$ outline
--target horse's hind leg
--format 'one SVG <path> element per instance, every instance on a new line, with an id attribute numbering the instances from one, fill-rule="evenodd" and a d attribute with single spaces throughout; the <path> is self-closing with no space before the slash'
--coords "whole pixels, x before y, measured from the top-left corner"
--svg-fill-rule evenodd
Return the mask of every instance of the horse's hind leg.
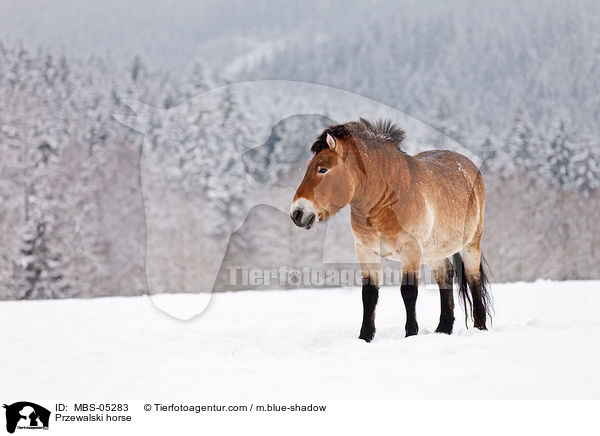
<path id="1" fill-rule="evenodd" d="M 489 294 L 487 288 L 487 279 L 482 264 L 481 243 L 484 227 L 485 190 L 481 173 L 478 173 L 476 177 L 469 201 L 469 208 L 467 212 L 467 220 L 465 223 L 465 231 L 469 226 L 471 218 L 478 216 L 475 231 L 471 239 L 463 248 L 461 252 L 462 261 L 464 269 L 457 271 L 460 281 L 464 282 L 459 291 L 465 298 L 465 293 L 464 278 L 471 292 L 474 326 L 481 330 L 486 330 L 486 319 L 488 311 Z"/>
<path id="2" fill-rule="evenodd" d="M 435 280 L 439 287 L 440 295 L 440 302 L 441 310 L 439 324 L 435 331 L 439 333 L 451 334 L 453 329 L 454 319 L 454 307 L 453 290 L 452 288 L 454 272 L 453 266 L 449 259 L 446 259 L 429 265 L 432 270 Z"/>
<path id="3" fill-rule="evenodd" d="M 486 304 L 487 295 L 486 284 L 487 280 L 483 272 L 481 261 L 481 250 L 478 243 L 472 244 L 466 246 L 462 251 L 462 258 L 464 266 L 464 271 L 471 294 L 473 305 L 473 313 L 474 327 L 483 330 L 487 330 L 486 325 L 486 317 L 487 313 Z"/>

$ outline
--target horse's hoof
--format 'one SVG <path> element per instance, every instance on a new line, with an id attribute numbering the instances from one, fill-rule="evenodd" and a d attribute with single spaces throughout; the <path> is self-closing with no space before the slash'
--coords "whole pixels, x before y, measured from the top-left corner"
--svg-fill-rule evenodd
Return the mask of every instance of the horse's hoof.
<path id="1" fill-rule="evenodd" d="M 413 336 L 418 334 L 418 326 L 412 326 L 410 327 L 406 327 L 406 333 L 405 337 Z"/>
<path id="2" fill-rule="evenodd" d="M 367 342 L 368 343 L 372 341 L 374 337 L 375 333 L 375 331 L 363 331 L 361 330 L 359 337 L 359 339 L 361 339 Z"/>
<path id="3" fill-rule="evenodd" d="M 453 328 L 453 326 L 451 325 L 443 325 L 439 324 L 435 331 L 435 332 L 449 335 L 452 334 Z"/>
<path id="4" fill-rule="evenodd" d="M 485 324 L 475 324 L 474 327 L 480 330 L 487 330 L 487 326 L 486 328 Z"/>

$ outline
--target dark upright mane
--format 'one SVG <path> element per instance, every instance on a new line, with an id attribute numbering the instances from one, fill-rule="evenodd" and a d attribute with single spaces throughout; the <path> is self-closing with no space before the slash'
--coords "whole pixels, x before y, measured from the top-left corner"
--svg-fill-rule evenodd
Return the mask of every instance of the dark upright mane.
<path id="1" fill-rule="evenodd" d="M 323 131 L 312 145 L 311 150 L 315 154 L 329 147 L 326 141 L 327 134 L 329 134 L 337 139 L 342 139 L 348 136 L 350 136 L 350 132 L 346 126 L 346 124 L 336 125 L 330 126 Z"/>
<path id="2" fill-rule="evenodd" d="M 326 136 L 329 134 L 337 139 L 343 139 L 349 137 L 357 137 L 367 144 L 371 144 L 375 142 L 389 144 L 393 145 L 399 149 L 402 142 L 405 138 L 405 132 L 390 120 L 379 120 L 373 123 L 360 117 L 359 121 L 350 122 L 343 124 L 331 126 L 324 130 L 312 145 L 311 150 L 315 154 L 327 148 Z"/>

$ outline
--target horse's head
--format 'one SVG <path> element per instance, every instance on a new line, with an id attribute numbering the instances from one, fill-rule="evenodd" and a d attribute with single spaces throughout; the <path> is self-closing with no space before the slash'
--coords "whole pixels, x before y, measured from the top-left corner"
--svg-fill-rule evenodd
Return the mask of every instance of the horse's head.
<path id="1" fill-rule="evenodd" d="M 294 223 L 299 227 L 310 229 L 316 221 L 325 221 L 350 202 L 354 193 L 355 181 L 349 166 L 352 159 L 347 159 L 348 151 L 346 141 L 348 135 L 346 131 L 337 132 L 335 128 L 329 128 L 322 133 L 311 149 L 315 154 L 309 163 L 302 181 L 295 194 L 290 212 L 290 216 Z"/>

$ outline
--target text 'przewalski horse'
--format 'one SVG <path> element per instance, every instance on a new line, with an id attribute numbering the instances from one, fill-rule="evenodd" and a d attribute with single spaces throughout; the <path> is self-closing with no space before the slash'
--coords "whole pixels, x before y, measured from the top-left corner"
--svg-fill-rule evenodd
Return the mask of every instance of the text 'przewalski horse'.
<path id="1" fill-rule="evenodd" d="M 454 322 L 453 277 L 457 277 L 459 295 L 473 316 L 475 328 L 485 330 L 490 307 L 486 276 L 483 269 L 480 243 L 484 228 L 485 189 L 482 175 L 474 163 L 461 154 L 450 151 L 426 151 L 411 157 L 399 148 L 406 133 L 389 121 L 372 122 L 361 120 L 329 127 L 317 139 L 311 149 L 314 155 L 307 168 L 306 173 L 294 197 L 290 215 L 296 225 L 308 229 L 316 222 L 324 222 L 347 204 L 351 206 L 351 224 L 357 257 L 361 265 L 363 280 L 362 296 L 364 312 L 359 338 L 369 342 L 375 335 L 374 315 L 377 302 L 382 258 L 388 258 L 402 262 L 402 277 L 401 292 L 406 308 L 406 336 L 415 335 L 418 331 L 415 309 L 418 290 L 418 273 L 421 262 L 430 266 L 440 290 L 441 314 L 436 332 L 451 334 Z M 467 293 L 467 283 L 472 295 Z"/>

